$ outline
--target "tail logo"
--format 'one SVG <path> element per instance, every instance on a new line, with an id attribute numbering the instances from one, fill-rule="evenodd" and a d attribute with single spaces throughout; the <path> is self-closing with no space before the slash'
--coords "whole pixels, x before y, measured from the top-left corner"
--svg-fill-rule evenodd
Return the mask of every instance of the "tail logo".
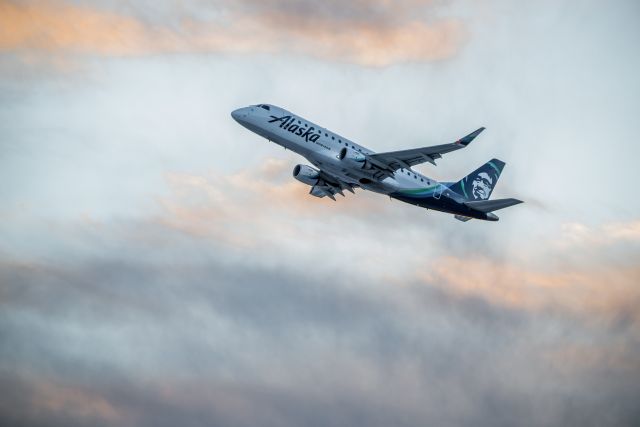
<path id="1" fill-rule="evenodd" d="M 471 183 L 471 190 L 470 192 L 474 200 L 487 200 L 491 192 L 494 180 L 487 172 L 481 172 L 477 174 Z"/>
<path id="2" fill-rule="evenodd" d="M 497 160 L 493 160 L 484 165 L 475 172 L 475 177 L 473 174 L 463 180 L 463 191 L 465 192 L 465 196 L 469 194 L 473 200 L 488 200 L 501 172 L 503 164 L 501 164 L 499 168 L 494 162 Z"/>

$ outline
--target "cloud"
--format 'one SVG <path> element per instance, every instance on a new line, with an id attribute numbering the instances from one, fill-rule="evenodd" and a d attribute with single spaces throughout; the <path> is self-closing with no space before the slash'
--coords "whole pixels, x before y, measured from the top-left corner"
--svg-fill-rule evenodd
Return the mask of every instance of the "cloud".
<path id="1" fill-rule="evenodd" d="M 309 187 L 293 179 L 291 175 L 293 165 L 282 160 L 268 159 L 257 169 L 246 169 L 231 175 L 223 175 L 212 171 L 208 176 L 180 173 L 169 173 L 166 177 L 170 190 L 170 194 L 157 199 L 165 211 L 157 219 L 159 223 L 190 234 L 230 242 L 242 246 L 267 243 L 264 235 L 301 236 L 297 226 L 302 218 L 317 219 L 333 215 L 335 220 L 377 218 L 389 212 L 389 204 L 380 203 L 378 198 L 367 197 L 362 190 L 356 190 L 356 196 L 347 191 L 344 198 L 338 195 L 336 203 L 326 198 L 321 199 L 309 195 Z M 335 210 L 336 204 L 340 204 L 340 210 Z"/>
<path id="2" fill-rule="evenodd" d="M 449 290 L 457 281 L 441 274 L 442 284 L 432 277 L 426 283 L 397 286 L 378 279 L 354 285 L 350 276 L 332 270 L 322 274 L 300 273 L 291 264 L 277 270 L 247 261 L 260 251 L 245 250 L 243 260 L 235 261 L 224 248 L 190 238 L 182 248 L 174 237 L 167 252 L 149 242 L 127 239 L 109 230 L 90 238 L 111 241 L 119 250 L 106 249 L 101 257 L 68 260 L 66 266 L 6 263 L 0 264 L 3 308 L 0 318 L 0 333 L 5 343 L 0 352 L 0 386 L 12 392 L 0 407 L 1 420 L 30 420 L 37 425 L 120 425 L 124 422 L 143 425 L 203 425 L 298 425 L 351 424 L 362 420 L 368 425 L 404 424 L 511 425 L 524 417 L 539 425 L 554 425 L 583 416 L 585 425 L 599 425 L 612 419 L 625 423 L 637 414 L 632 397 L 638 388 L 634 329 L 588 320 L 590 314 L 539 310 L 516 304 L 504 304 L 499 298 Z M 149 234 L 173 233 L 170 229 L 152 226 Z M 150 225 L 132 223 L 130 233 L 134 233 Z M 459 267 L 440 258 L 436 263 Z"/>
<path id="3" fill-rule="evenodd" d="M 33 390 L 30 390 L 32 400 L 31 405 L 46 413 L 61 413 L 72 419 L 89 421 L 93 419 L 98 419 L 105 420 L 111 423 L 117 423 L 121 422 L 121 416 L 115 408 L 103 397 L 91 390 L 77 388 L 57 385 L 45 382 L 35 383 Z"/>
<path id="4" fill-rule="evenodd" d="M 214 7 L 213 19 L 203 19 L 206 14 L 182 11 L 182 15 L 157 17 L 134 11 L 129 14 L 63 2 L 37 2 L 17 3 L 6 1 L 0 3 L 0 52 L 38 52 L 77 55 L 142 55 L 162 53 L 289 53 L 307 55 L 329 60 L 345 61 L 370 66 L 383 66 L 398 62 L 435 60 L 447 58 L 455 54 L 464 40 L 461 22 L 451 18 L 431 19 L 429 23 L 421 17 L 422 2 L 403 2 L 404 7 L 396 8 L 385 2 L 357 2 L 357 7 L 346 7 L 332 3 L 320 8 L 309 3 L 282 2 L 236 4 L 223 2 Z M 380 21 L 387 11 L 394 17 L 396 10 L 402 12 L 400 22 Z M 412 9 L 417 17 L 409 18 Z M 351 12 L 341 15 L 346 9 Z"/>
<path id="5" fill-rule="evenodd" d="M 27 55 L 77 58 L 96 65 L 78 79 L 5 79 L 0 121 L 5 125 L 3 174 L 6 185 L 0 243 L 0 425 L 280 426 L 297 425 L 523 425 L 632 425 L 639 417 L 638 239 L 635 203 L 622 196 L 634 182 L 631 155 L 602 164 L 601 140 L 619 145 L 617 152 L 632 152 L 633 135 L 619 123 L 632 122 L 636 67 L 631 54 L 636 31 L 629 6 L 595 8 L 586 3 L 570 9 L 544 4 L 354 1 L 278 1 L 200 2 L 100 0 L 90 3 L 3 2 L 21 11 L 33 7 L 48 13 L 29 12 L 45 34 L 51 29 L 70 36 L 31 41 L 36 27 L 27 22 L 27 37 L 4 47 L 3 62 Z M 553 209 L 542 211 L 525 204 L 501 215 L 500 223 L 458 222 L 450 217 L 360 191 L 336 202 L 307 195 L 308 188 L 290 177 L 296 158 L 269 159 L 275 148 L 237 126 L 228 115 L 232 107 L 274 101 L 382 150 L 454 141 L 471 122 L 494 129 L 479 144 L 427 171 L 443 179 L 464 176 L 482 156 L 504 158 L 512 165 L 499 188 L 505 197 L 534 193 Z M 436 64 L 370 70 L 274 56 L 154 55 L 167 52 L 290 52 L 343 61 L 391 59 L 396 48 L 377 38 L 419 24 L 410 34 L 456 20 L 457 11 L 466 17 L 480 15 L 464 55 Z M 374 42 L 372 59 L 367 59 L 369 46 L 356 46 L 355 35 Z M 69 25 L 61 24 L 68 7 L 79 13 Z M 221 45 L 208 46 L 212 31 L 220 30 Z M 594 170 L 612 179 L 593 180 Z M 574 186 L 558 186 L 559 175 Z M 550 21 L 562 32 L 548 31 Z"/>
<path id="6" fill-rule="evenodd" d="M 493 304 L 497 304 L 516 309 L 539 311 L 560 311 L 598 320 L 615 322 L 620 321 L 640 333 L 640 316 L 636 308 L 640 305 L 640 291 L 637 286 L 640 276 L 640 270 L 637 266 L 568 265 L 556 271 L 532 266 L 519 265 L 513 261 L 505 262 L 479 256 L 464 258 L 450 256 L 439 259 L 417 275 L 423 282 L 437 286 L 456 295 L 481 298 Z"/>
<path id="7" fill-rule="evenodd" d="M 154 46 L 158 49 L 167 49 L 176 43 L 169 33 L 150 29 L 134 18 L 95 10 L 85 6 L 76 6 L 63 2 L 38 2 L 18 3 L 3 1 L 0 5 L 0 49 L 5 51 L 26 50 L 60 51 L 70 53 L 90 53 L 100 55 L 120 55 L 142 53 L 146 46 Z"/>
<path id="8" fill-rule="evenodd" d="M 640 220 L 635 221 L 608 223 L 594 227 L 579 222 L 567 223 L 562 225 L 562 232 L 556 244 L 563 248 L 590 246 L 588 247 L 609 246 L 621 243 L 640 243 Z"/>

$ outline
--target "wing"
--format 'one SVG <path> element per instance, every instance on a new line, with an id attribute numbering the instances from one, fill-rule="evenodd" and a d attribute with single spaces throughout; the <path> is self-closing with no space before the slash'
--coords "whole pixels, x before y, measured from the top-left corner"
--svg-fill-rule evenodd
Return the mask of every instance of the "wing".
<path id="1" fill-rule="evenodd" d="M 415 165 L 427 162 L 431 163 L 435 165 L 435 160 L 441 157 L 442 154 L 457 150 L 465 147 L 486 128 L 482 127 L 453 143 L 405 150 L 372 154 L 368 155 L 367 158 L 373 165 L 381 169 L 392 172 L 402 168 L 409 168 Z"/>
<path id="2" fill-rule="evenodd" d="M 354 193 L 354 188 L 358 187 L 357 185 L 345 182 L 336 177 L 321 170 L 317 183 L 312 187 L 309 193 L 310 194 L 321 198 L 326 196 L 335 201 L 335 195 L 339 194 L 344 197 L 343 189 Z"/>

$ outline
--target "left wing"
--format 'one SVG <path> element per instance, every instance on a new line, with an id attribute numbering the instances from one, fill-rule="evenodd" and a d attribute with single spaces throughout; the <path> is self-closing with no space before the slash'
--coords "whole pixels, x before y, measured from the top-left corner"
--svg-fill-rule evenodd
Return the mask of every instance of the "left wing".
<path id="1" fill-rule="evenodd" d="M 310 194 L 321 198 L 326 196 L 335 201 L 335 195 L 339 194 L 344 197 L 343 189 L 354 193 L 354 189 L 358 185 L 347 183 L 332 175 L 320 170 L 320 175 L 316 184 L 311 189 L 309 193 Z"/>
<path id="2" fill-rule="evenodd" d="M 441 158 L 441 155 L 453 151 L 466 147 L 475 138 L 486 128 L 482 127 L 453 143 L 405 150 L 372 154 L 368 155 L 367 158 L 373 165 L 384 170 L 393 172 L 398 169 L 405 168 L 407 169 L 415 165 L 427 162 L 431 163 L 435 165 L 435 159 Z"/>

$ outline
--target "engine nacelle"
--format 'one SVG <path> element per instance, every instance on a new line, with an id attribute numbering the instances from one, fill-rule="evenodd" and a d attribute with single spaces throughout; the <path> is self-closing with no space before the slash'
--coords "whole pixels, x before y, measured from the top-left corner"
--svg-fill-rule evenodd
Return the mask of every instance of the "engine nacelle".
<path id="1" fill-rule="evenodd" d="M 317 170 L 311 167 L 306 165 L 301 165 L 299 164 L 294 167 L 293 172 L 293 177 L 299 181 L 305 184 L 312 186 L 316 184 L 320 174 L 319 170 Z"/>
<path id="2" fill-rule="evenodd" d="M 338 155 L 338 159 L 349 164 L 352 167 L 364 169 L 368 169 L 371 167 L 367 161 L 365 156 L 361 153 L 344 147 L 340 151 Z"/>

